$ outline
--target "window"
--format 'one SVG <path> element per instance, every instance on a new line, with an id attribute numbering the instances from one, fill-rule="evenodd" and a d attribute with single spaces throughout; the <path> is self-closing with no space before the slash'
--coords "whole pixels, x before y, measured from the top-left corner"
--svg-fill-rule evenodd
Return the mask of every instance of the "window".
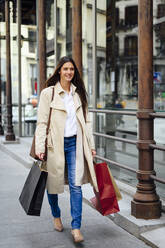
<path id="1" fill-rule="evenodd" d="M 35 53 L 36 45 L 36 31 L 34 30 L 29 29 L 28 32 L 29 46 L 29 52 L 31 53 Z"/>
<path id="2" fill-rule="evenodd" d="M 111 8 L 108 8 L 107 11 L 106 16 L 107 14 L 107 22 L 106 23 L 107 27 L 107 31 L 110 31 L 111 30 L 112 22 L 113 21 L 112 18 L 111 12 Z M 115 27 L 117 28 L 119 25 L 119 8 L 115 8 Z"/>
<path id="3" fill-rule="evenodd" d="M 16 23 L 17 13 L 17 3 L 16 2 L 18 1 L 14 0 L 12 1 L 13 9 L 13 14 L 12 12 L 13 16 L 13 23 Z"/>
<path id="4" fill-rule="evenodd" d="M 58 62 L 61 56 L 61 44 L 59 43 L 57 43 L 57 60 Z"/>
<path id="5" fill-rule="evenodd" d="M 138 51 L 138 47 L 137 36 L 128 36 L 130 37 L 126 37 L 125 40 L 125 56 L 137 56 Z"/>
<path id="6" fill-rule="evenodd" d="M 61 10 L 58 6 L 57 11 L 57 32 L 58 36 L 60 33 L 60 20 L 61 14 Z"/>
<path id="7" fill-rule="evenodd" d="M 125 12 L 125 25 L 128 26 L 134 26 L 138 24 L 138 6 L 129 6 L 131 7 L 126 7 Z"/>
<path id="8" fill-rule="evenodd" d="M 4 5 L 0 4 L 0 20 L 1 22 L 5 22 L 5 11 L 4 4 L 2 4 Z"/>
<path id="9" fill-rule="evenodd" d="M 119 8 L 115 8 L 115 13 L 113 12 L 114 8 L 115 7 L 111 1 L 108 1 L 107 3 L 106 20 L 106 60 L 109 68 L 111 59 L 113 60 L 114 56 L 118 56 L 119 52 L 118 54 L 119 48 L 119 44 L 118 37 L 114 37 L 114 35 L 118 26 L 119 26 Z M 113 40 L 114 39 L 116 40 Z"/>
<path id="10" fill-rule="evenodd" d="M 31 91 L 32 95 L 36 95 L 37 93 L 37 65 L 35 64 L 30 64 L 30 75 L 31 87 Z"/>
<path id="11" fill-rule="evenodd" d="M 22 16 L 21 14 L 22 20 L 22 24 L 27 25 L 36 25 L 36 1 L 21 1 L 22 3 L 21 9 L 22 11 Z"/>
<path id="12" fill-rule="evenodd" d="M 48 27 L 55 25 L 54 24 L 54 17 L 53 13 L 54 9 L 54 3 L 53 5 L 54 1 L 52 0 L 48 0 L 44 2 L 46 2 L 46 20 Z"/>
<path id="13" fill-rule="evenodd" d="M 158 5 L 157 14 L 157 18 L 160 18 L 165 16 L 165 4 L 160 4 Z"/>
<path id="14" fill-rule="evenodd" d="M 115 9 L 116 13 L 116 27 L 120 26 L 119 25 L 119 8 L 117 8 Z"/>
<path id="15" fill-rule="evenodd" d="M 49 0 L 48 2 L 47 0 L 46 7 L 47 5 L 46 12 L 46 19 L 48 27 L 53 27 L 54 25 L 54 13 L 53 15 L 54 7 L 53 0 Z M 57 8 L 57 15 L 56 19 L 57 23 L 57 33 L 59 36 L 60 32 L 60 25 L 61 11 L 62 9 L 58 7 Z"/>
<path id="16" fill-rule="evenodd" d="M 71 0 L 67 0 L 66 3 L 66 52 L 68 56 L 71 56 L 72 50 L 72 11 Z"/>
<path id="17" fill-rule="evenodd" d="M 66 2 L 66 29 L 69 29 L 71 27 L 72 21 L 72 9 L 71 2 L 72 1 L 68 0 Z"/>
<path id="18" fill-rule="evenodd" d="M 114 45 L 111 37 L 107 37 L 107 42 L 106 40 L 107 44 L 106 45 L 107 49 L 106 53 L 108 57 L 110 56 L 111 58 L 112 54 L 116 54 L 114 55 L 117 56 L 119 55 L 119 41 L 118 37 L 115 37 L 115 40 Z M 114 51 L 116 52 L 113 52 Z"/>

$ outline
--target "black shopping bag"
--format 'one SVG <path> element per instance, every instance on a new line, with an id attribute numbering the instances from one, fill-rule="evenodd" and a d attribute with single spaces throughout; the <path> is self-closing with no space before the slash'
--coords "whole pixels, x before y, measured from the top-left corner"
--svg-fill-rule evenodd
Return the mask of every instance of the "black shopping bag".
<path id="1" fill-rule="evenodd" d="M 32 167 L 25 182 L 23 189 L 19 198 L 19 200 L 21 204 L 27 215 L 41 216 L 40 215 L 41 210 L 46 184 L 48 172 L 40 169 L 39 164 L 39 162 L 34 162 Z"/>

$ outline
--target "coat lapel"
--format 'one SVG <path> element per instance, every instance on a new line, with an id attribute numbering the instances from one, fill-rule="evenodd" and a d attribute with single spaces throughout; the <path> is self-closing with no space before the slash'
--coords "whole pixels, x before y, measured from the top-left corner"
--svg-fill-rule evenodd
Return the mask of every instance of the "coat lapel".
<path id="1" fill-rule="evenodd" d="M 73 95 L 74 105 L 75 103 L 75 107 L 76 113 L 77 111 L 81 106 L 81 104 L 82 106 L 81 101 L 77 93 L 75 92 Z"/>
<path id="2" fill-rule="evenodd" d="M 63 101 L 61 97 L 58 93 L 55 93 L 54 99 L 53 100 L 50 105 L 50 107 L 56 109 L 64 111 L 66 111 L 66 109 Z"/>
<path id="3" fill-rule="evenodd" d="M 51 108 L 52 106 L 52 108 L 64 111 L 66 111 L 66 109 L 62 98 L 64 93 L 64 91 L 61 86 L 60 83 L 58 83 L 54 86 L 55 88 L 55 94 L 53 100 L 50 105 Z M 75 106 L 75 109 L 76 111 L 82 106 L 81 101 L 77 92 L 76 93 L 76 88 L 72 83 L 72 90 L 73 98 Z"/>
<path id="4" fill-rule="evenodd" d="M 64 94 L 64 91 L 61 86 L 59 82 L 54 86 L 54 90 L 55 94 L 53 100 L 50 105 L 51 108 L 52 106 L 52 108 L 64 111 L 66 111 L 66 109 L 62 98 L 62 94 Z"/>
<path id="5" fill-rule="evenodd" d="M 75 106 L 75 110 L 77 111 L 82 105 L 80 98 L 77 92 L 76 91 L 76 85 L 75 87 L 72 83 L 71 87 L 72 85 L 72 90 L 73 98 Z"/>

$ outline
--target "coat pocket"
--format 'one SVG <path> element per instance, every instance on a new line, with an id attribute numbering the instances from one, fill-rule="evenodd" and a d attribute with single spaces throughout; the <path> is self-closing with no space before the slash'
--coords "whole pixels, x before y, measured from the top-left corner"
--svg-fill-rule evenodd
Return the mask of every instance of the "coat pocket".
<path id="1" fill-rule="evenodd" d="M 53 140 L 51 130 L 49 130 L 47 138 L 47 147 L 49 148 L 53 148 Z"/>

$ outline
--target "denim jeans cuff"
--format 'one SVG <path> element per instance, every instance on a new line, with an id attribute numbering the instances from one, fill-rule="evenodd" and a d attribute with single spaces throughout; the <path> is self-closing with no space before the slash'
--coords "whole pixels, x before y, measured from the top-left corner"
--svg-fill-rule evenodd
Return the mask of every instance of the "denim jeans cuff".
<path id="1" fill-rule="evenodd" d="M 82 226 L 78 226 L 74 225 L 73 227 L 72 225 L 72 230 L 75 229 L 80 229 L 81 227 Z"/>

